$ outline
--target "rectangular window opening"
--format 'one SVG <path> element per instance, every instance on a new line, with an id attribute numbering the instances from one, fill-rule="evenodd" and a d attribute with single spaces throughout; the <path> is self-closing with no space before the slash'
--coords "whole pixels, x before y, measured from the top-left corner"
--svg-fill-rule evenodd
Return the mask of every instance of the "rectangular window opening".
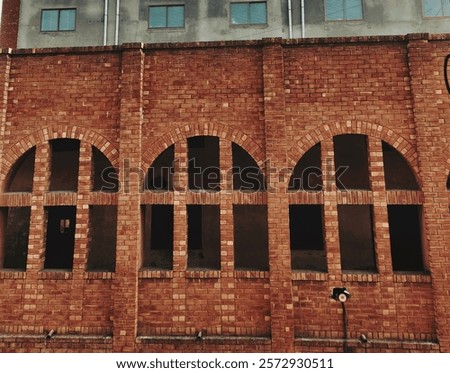
<path id="1" fill-rule="evenodd" d="M 87 267 L 88 271 L 103 271 L 114 272 L 115 268 L 116 251 L 117 211 L 117 206 L 101 205 L 90 206 L 89 212 L 90 218 L 89 224 L 90 228 L 90 234 L 89 251 Z"/>
<path id="2" fill-rule="evenodd" d="M 290 238 L 291 248 L 291 267 L 295 270 L 304 270 L 326 272 L 327 268 L 326 259 L 326 254 L 324 241 L 323 218 L 323 205 L 290 205 L 289 210 Z"/>
<path id="3" fill-rule="evenodd" d="M 388 212 L 389 227 L 390 237 L 392 262 L 394 271 L 414 271 L 421 272 L 425 270 L 423 256 L 422 231 L 422 210 L 421 206 L 415 205 L 388 205 Z"/>
<path id="4" fill-rule="evenodd" d="M 76 9 L 44 9 L 41 13 L 41 32 L 46 32 L 69 31 L 75 31 L 76 25 Z"/>
<path id="5" fill-rule="evenodd" d="M 423 5 L 423 11 L 424 17 L 446 17 L 450 16 L 450 0 L 424 0 L 422 1 Z"/>
<path id="6" fill-rule="evenodd" d="M 173 216 L 174 212 L 173 205 L 142 205 L 143 236 L 143 268 L 155 268 L 169 270 L 173 269 L 173 232 L 174 220 Z"/>
<path id="7" fill-rule="evenodd" d="M 267 206 L 263 205 L 233 205 L 234 229 L 234 243 L 235 265 L 235 269 L 262 270 L 269 270 L 268 239 L 268 231 Z"/>
<path id="8" fill-rule="evenodd" d="M 188 156 L 189 160 L 188 165 L 189 190 L 197 190 L 220 191 L 219 144 L 219 138 L 211 136 L 199 136 L 197 137 L 188 138 Z"/>
<path id="9" fill-rule="evenodd" d="M 72 270 L 73 266 L 73 259 L 75 240 L 76 212 L 76 206 L 58 206 L 56 207 L 47 207 L 46 210 L 47 222 L 46 245 L 44 269 Z"/>
<path id="10" fill-rule="evenodd" d="M 162 6 L 150 6 L 148 14 L 148 23 L 150 29 L 167 28 L 184 28 L 185 24 L 185 5 L 164 5 Z"/>
<path id="11" fill-rule="evenodd" d="M 363 15 L 362 0 L 325 0 L 325 6 L 326 20 L 331 21 L 356 20 L 363 20 Z"/>
<path id="12" fill-rule="evenodd" d="M 373 232 L 372 206 L 368 205 L 338 205 L 339 234 L 341 258 L 341 264 L 342 270 L 355 271 L 368 271 L 372 272 L 376 271 L 375 250 Z"/>
<path id="13" fill-rule="evenodd" d="M 231 22 L 232 25 L 262 25 L 267 24 L 267 4 L 265 0 L 260 2 L 236 2 L 230 4 Z"/>
<path id="14" fill-rule="evenodd" d="M 3 239 L 1 243 L 2 247 L 0 247 L 0 268 L 5 269 L 9 269 L 25 271 L 26 269 L 29 235 L 31 207 L 9 207 L 0 209 L 0 235 Z"/>
<path id="15" fill-rule="evenodd" d="M 50 141 L 51 147 L 51 166 L 50 191 L 77 191 L 78 187 L 78 180 L 80 145 L 80 141 L 71 139 L 59 139 Z"/>
<path id="16" fill-rule="evenodd" d="M 339 190 L 353 190 L 355 189 L 370 190 L 370 183 L 368 161 L 367 136 L 363 135 L 338 135 L 333 138 L 334 147 L 335 167 L 336 172 L 335 175 L 336 185 Z"/>
<path id="17" fill-rule="evenodd" d="M 187 205 L 188 236 L 188 267 L 192 269 L 198 268 L 201 269 L 220 269 L 220 210 L 218 205 Z"/>

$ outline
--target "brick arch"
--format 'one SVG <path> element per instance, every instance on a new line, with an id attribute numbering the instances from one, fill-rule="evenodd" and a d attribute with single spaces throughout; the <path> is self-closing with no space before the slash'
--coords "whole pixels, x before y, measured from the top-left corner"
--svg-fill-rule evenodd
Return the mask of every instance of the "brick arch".
<path id="1" fill-rule="evenodd" d="M 54 139 L 67 138 L 75 139 L 86 142 L 96 147 L 106 156 L 113 166 L 118 166 L 118 151 L 114 145 L 102 135 L 89 129 L 75 126 L 49 126 L 41 129 L 30 134 L 26 137 L 14 144 L 4 149 L 4 153 L 0 176 L 0 180 L 3 182 L 13 166 L 20 157 L 30 149 L 35 146 Z"/>
<path id="2" fill-rule="evenodd" d="M 319 142 L 333 137 L 337 135 L 348 134 L 359 134 L 377 138 L 386 142 L 400 152 L 414 171 L 416 176 L 418 175 L 418 166 L 417 153 L 412 145 L 405 139 L 393 130 L 378 124 L 358 121 L 353 123 L 349 121 L 344 124 L 338 122 L 333 124 L 329 124 L 321 126 L 310 132 L 289 149 L 288 154 L 289 167 L 295 167 L 300 158 L 304 155 L 306 151 Z"/>
<path id="3" fill-rule="evenodd" d="M 238 129 L 223 124 L 205 123 L 200 123 L 196 124 L 189 124 L 181 126 L 165 134 L 149 145 L 147 150 L 142 154 L 142 165 L 144 170 L 147 170 L 161 153 L 170 146 L 179 141 L 196 136 L 214 136 L 225 139 L 235 143 L 240 146 L 251 155 L 261 169 L 263 170 L 265 159 L 265 152 L 257 143 L 246 134 Z"/>

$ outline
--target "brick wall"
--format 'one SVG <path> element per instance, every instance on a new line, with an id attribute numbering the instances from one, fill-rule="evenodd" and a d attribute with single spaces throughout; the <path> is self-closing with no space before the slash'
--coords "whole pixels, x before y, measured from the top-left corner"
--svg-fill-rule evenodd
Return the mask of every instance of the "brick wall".
<path id="1" fill-rule="evenodd" d="M 20 6 L 20 0 L 10 0 L 8 1 L 4 1 L 2 9 L 0 33 L 0 48 L 17 48 L 17 43 L 19 22 Z"/>
<path id="2" fill-rule="evenodd" d="M 448 293 L 450 289 L 448 249 L 450 238 L 449 193 L 444 185 L 450 168 L 450 99 L 443 81 L 443 59 L 449 51 L 450 35 L 413 35 L 402 37 L 292 40 L 270 39 L 261 41 L 159 45 L 132 44 L 116 47 L 7 51 L 0 53 L 0 158 L 0 207 L 32 206 L 26 271 L 0 270 L 0 351 L 274 351 L 343 351 L 342 306 L 329 298 L 333 287 L 347 286 L 352 295 L 347 304 L 348 348 L 357 351 L 450 351 Z M 270 189 L 254 193 L 233 192 L 231 176 L 223 174 L 220 193 L 187 191 L 187 138 L 200 135 L 219 136 L 220 166 L 223 171 L 232 167 L 232 141 L 247 151 L 264 171 Z M 289 232 L 289 204 L 323 204 L 327 272 L 291 271 Z M 371 205 L 377 270 L 373 272 L 348 272 L 342 271 L 337 207 L 344 204 Z M 233 208 L 234 204 L 267 205 L 270 271 L 234 269 Z M 422 205 L 425 272 L 418 273 L 393 272 L 387 206 L 398 204 Z M 220 207 L 220 270 L 187 269 L 187 206 L 191 204 L 212 204 Z M 143 204 L 166 204 L 174 206 L 173 269 L 141 269 L 141 208 Z M 77 206 L 73 270 L 69 271 L 44 270 L 46 211 L 50 206 Z M 334 135 L 359 134 L 367 136 L 370 190 L 338 190 L 334 180 Z M 118 205 L 116 264 L 114 272 L 90 272 L 86 270 L 90 244 L 89 211 L 90 205 Z M 51 150 L 50 139 L 69 138 L 81 140 L 78 191 L 49 192 Z M 322 192 L 286 192 L 291 170 L 307 150 L 320 141 L 324 187 Z M 175 190 L 165 193 L 141 192 L 141 176 L 163 150 L 175 143 Z M 387 189 L 384 174 L 382 140 L 399 151 L 417 175 L 419 191 Z M 92 145 L 101 151 L 118 169 L 123 182 L 118 194 L 92 192 Z M 14 163 L 30 148 L 37 147 L 32 193 L 8 193 L 4 189 Z M 366 346 L 358 341 L 362 333 L 372 342 Z M 51 328 L 57 332 L 52 339 L 44 339 Z M 204 338 L 196 338 L 201 330 Z"/>

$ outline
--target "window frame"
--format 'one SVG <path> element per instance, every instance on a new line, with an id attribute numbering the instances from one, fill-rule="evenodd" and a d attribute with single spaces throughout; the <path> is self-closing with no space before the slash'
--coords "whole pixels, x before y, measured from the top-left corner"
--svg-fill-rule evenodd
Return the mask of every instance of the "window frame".
<path id="1" fill-rule="evenodd" d="M 341 19 L 332 19 L 328 18 L 327 9 L 327 0 L 324 0 L 324 17 L 326 22 L 342 22 L 351 21 L 349 22 L 358 21 L 362 21 L 365 19 L 364 14 L 364 7 L 363 0 L 360 0 L 361 6 L 361 18 L 348 18 L 346 15 L 346 10 L 345 1 L 347 0 L 340 0 L 342 5 L 343 18 Z"/>
<path id="2" fill-rule="evenodd" d="M 229 14 L 230 20 L 230 25 L 233 27 L 244 27 L 248 26 L 252 27 L 259 26 L 267 26 L 268 24 L 268 10 L 267 1 L 233 1 L 235 2 L 230 2 Z M 243 4 L 247 5 L 249 22 L 247 23 L 235 23 L 233 22 L 232 13 L 232 6 L 237 4 Z M 254 4 L 264 4 L 265 6 L 265 22 L 263 23 L 253 23 L 250 21 L 251 9 L 251 5 Z"/>
<path id="3" fill-rule="evenodd" d="M 422 0 L 421 2 L 422 4 L 422 18 L 427 19 L 432 19 L 449 18 L 450 16 L 450 8 L 449 10 L 449 14 L 444 14 L 444 10 L 443 1 L 449 1 L 447 0 L 440 0 L 441 2 L 441 6 L 442 14 L 440 15 L 428 15 L 426 14 L 425 3 L 426 0 Z"/>
<path id="4" fill-rule="evenodd" d="M 186 23 L 186 8 L 185 4 L 179 3 L 181 4 L 168 4 L 152 5 L 148 6 L 147 19 L 147 24 L 148 22 L 147 29 L 150 30 L 176 30 L 185 29 Z M 164 8 L 165 10 L 165 26 L 161 27 L 157 26 L 157 27 L 153 26 L 152 28 L 151 23 L 151 21 L 150 16 L 152 7 L 153 8 Z M 182 7 L 183 11 L 183 25 L 181 26 L 169 26 L 169 14 L 168 9 L 170 8 L 174 8 L 176 7 Z"/>
<path id="5" fill-rule="evenodd" d="M 41 9 L 40 30 L 40 32 L 44 33 L 65 32 L 75 32 L 76 30 L 77 18 L 77 8 L 76 8 L 70 7 L 72 8 L 47 8 Z M 43 16 L 45 11 L 57 11 L 57 29 L 55 30 L 51 30 L 43 29 Z M 60 25 L 61 17 L 61 12 L 63 12 L 64 11 L 74 11 L 74 28 L 69 30 L 61 29 Z"/>

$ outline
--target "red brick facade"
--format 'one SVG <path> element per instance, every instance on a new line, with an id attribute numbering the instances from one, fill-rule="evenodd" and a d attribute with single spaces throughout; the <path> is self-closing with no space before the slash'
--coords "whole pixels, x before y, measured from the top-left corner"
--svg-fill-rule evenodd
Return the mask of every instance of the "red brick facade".
<path id="1" fill-rule="evenodd" d="M 0 28 L 0 46 L 3 47 L 17 48 L 18 30 L 19 25 L 20 5 L 20 0 L 3 0 Z"/>
<path id="2" fill-rule="evenodd" d="M 341 304 L 329 298 L 333 287 L 345 286 L 352 294 L 347 304 L 348 348 L 354 351 L 450 351 L 450 237 L 449 192 L 446 185 L 450 169 L 450 98 L 443 80 L 443 60 L 450 51 L 449 35 L 413 35 L 398 37 L 292 40 L 270 39 L 260 41 L 159 45 L 130 44 L 119 47 L 3 51 L 0 55 L 0 137 L 1 208 L 31 206 L 26 270 L 0 270 L 0 351 L 70 351 L 127 352 L 187 351 L 336 352 L 344 348 Z M 188 190 L 188 139 L 194 136 L 219 137 L 221 171 L 233 167 L 232 142 L 243 148 L 263 170 L 269 188 L 253 193 L 232 191 L 230 175 L 223 173 L 220 192 L 195 192 Z M 289 206 L 293 205 L 322 205 L 326 271 L 291 270 Z M 236 205 L 266 205 L 270 270 L 235 269 L 233 212 Z M 423 253 L 426 271 L 418 272 L 393 271 L 388 211 L 391 205 L 416 205 L 423 211 Z M 340 245 L 339 206 L 371 205 L 376 271 L 344 271 Z M 220 269 L 200 270 L 187 267 L 187 207 L 200 204 L 214 205 L 220 208 Z M 142 205 L 173 205 L 173 269 L 142 268 Z M 47 212 L 50 206 L 76 206 L 75 241 L 72 270 L 44 270 Z M 362 134 L 367 141 L 370 187 L 366 190 L 341 190 L 336 187 L 334 135 Z M 92 206 L 117 205 L 117 234 L 115 271 L 87 271 L 91 235 L 90 210 Z M 80 139 L 77 192 L 51 192 L 49 187 L 51 176 L 51 139 Z M 319 142 L 324 190 L 288 192 L 289 177 L 298 161 Z M 141 191 L 140 170 L 146 170 L 163 151 L 174 144 L 175 166 L 174 192 Z M 400 152 L 417 177 L 419 190 L 390 189 L 386 185 L 383 157 L 385 143 Z M 92 146 L 100 150 L 119 171 L 121 186 L 118 193 L 100 193 L 92 190 Z M 22 155 L 36 147 L 32 192 L 11 193 L 6 190 L 10 172 Z M 369 340 L 368 345 L 358 340 L 363 333 Z M 45 338 L 50 330 L 56 331 L 52 338 Z"/>

